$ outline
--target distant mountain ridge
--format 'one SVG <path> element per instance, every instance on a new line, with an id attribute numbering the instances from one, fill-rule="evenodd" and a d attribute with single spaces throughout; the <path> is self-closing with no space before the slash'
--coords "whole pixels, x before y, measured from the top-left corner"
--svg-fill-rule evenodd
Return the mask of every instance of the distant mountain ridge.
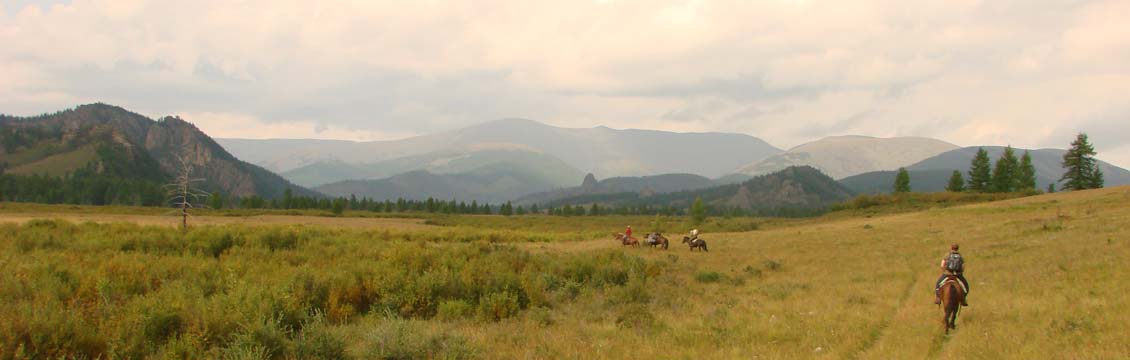
<path id="1" fill-rule="evenodd" d="M 425 170 L 417 170 L 377 180 L 347 180 L 319 186 L 316 190 L 332 196 L 348 197 L 352 195 L 380 200 L 401 198 L 413 200 L 422 200 L 429 198 L 448 200 L 453 199 L 494 203 L 502 203 L 519 195 L 536 191 L 554 186 L 556 179 L 546 177 L 544 173 L 539 173 L 527 168 L 504 163 L 498 163 L 477 168 L 471 171 L 453 174 L 433 174 Z"/>
<path id="2" fill-rule="evenodd" d="M 193 176 L 205 179 L 204 187 L 210 191 L 217 191 L 230 196 L 258 195 L 269 198 L 279 197 L 289 187 L 299 195 L 320 196 L 315 192 L 292 184 L 281 177 L 257 166 L 240 161 L 189 122 L 176 117 L 166 117 L 154 120 L 115 106 L 99 103 L 85 105 L 51 114 L 29 117 L 0 116 L 0 132 L 6 134 L 6 141 L 0 154 L 11 167 L 9 173 L 43 174 L 57 176 L 62 172 L 72 172 L 93 163 L 100 169 L 111 167 L 130 169 L 119 174 L 124 177 L 141 177 L 155 181 L 170 178 L 174 171 L 175 156 L 183 153 L 194 168 Z M 94 155 L 94 148 L 81 146 L 92 141 L 123 149 L 126 155 L 109 157 L 103 156 L 104 150 Z M 103 134 L 110 142 L 93 139 L 94 134 Z M 21 144 L 14 144 L 18 137 L 25 139 Z M 31 133 L 44 135 L 30 137 Z"/>
<path id="3" fill-rule="evenodd" d="M 984 148 L 989 155 L 990 161 L 995 163 L 1004 152 L 1005 147 L 997 146 L 976 146 L 952 150 L 926 159 L 906 167 L 910 176 L 912 190 L 919 192 L 933 192 L 944 191 L 949 178 L 954 170 L 960 171 L 964 179 L 968 181 L 968 171 L 972 160 L 979 148 Z M 1038 189 L 1045 190 L 1050 183 L 1057 183 L 1065 171 L 1062 166 L 1063 154 L 1067 151 L 1062 149 L 1040 149 L 1030 150 L 1013 148 L 1018 159 L 1026 150 L 1031 154 L 1036 172 Z M 861 174 L 839 180 L 847 187 L 858 193 L 883 193 L 891 191 L 895 175 L 895 171 L 880 171 Z M 1106 186 L 1130 185 L 1130 171 L 1100 160 L 1099 165 L 1104 174 Z"/>
<path id="4" fill-rule="evenodd" d="M 681 133 L 634 129 L 618 130 L 605 127 L 585 128 L 561 128 L 523 119 L 503 119 L 455 130 L 391 141 L 355 142 L 319 140 L 268 140 L 222 139 L 217 140 L 239 157 L 277 171 L 285 172 L 319 162 L 339 162 L 356 166 L 444 151 L 469 148 L 485 144 L 504 145 L 540 152 L 557 158 L 575 168 L 602 176 L 637 176 L 670 173 L 692 173 L 710 177 L 726 175 L 739 166 L 781 152 L 778 148 L 749 135 L 725 133 Z"/>
<path id="5" fill-rule="evenodd" d="M 800 166 L 805 165 L 815 167 L 834 179 L 838 179 L 873 171 L 894 170 L 959 147 L 933 138 L 911 137 L 881 138 L 852 135 L 827 137 L 816 141 L 800 145 L 787 151 L 741 167 L 733 172 L 750 175 L 758 175 L 775 172 L 791 166 Z"/>
<path id="6" fill-rule="evenodd" d="M 542 204 L 551 203 L 561 199 L 589 195 L 621 193 L 627 192 L 649 194 L 658 194 L 699 189 L 739 182 L 749 178 L 731 176 L 716 180 L 693 174 L 666 174 L 638 177 L 616 177 L 597 181 L 594 175 L 590 173 L 583 180 L 580 186 L 563 188 L 531 194 L 515 199 L 515 204 Z"/>
<path id="7" fill-rule="evenodd" d="M 548 154 L 521 148 L 501 146 L 480 146 L 470 148 L 452 149 L 388 160 L 370 164 L 351 164 L 338 161 L 319 162 L 289 171 L 281 175 L 301 185 L 308 186 L 318 186 L 345 180 L 358 180 L 381 179 L 409 172 L 423 170 L 437 175 L 467 173 L 475 171 L 481 168 L 499 164 L 524 168 L 533 173 L 541 174 L 547 184 L 553 187 L 567 186 L 575 179 L 581 176 L 581 171 Z"/>
<path id="8" fill-rule="evenodd" d="M 702 198 L 707 205 L 716 209 L 740 209 L 748 213 L 767 215 L 804 215 L 817 213 L 832 204 L 849 199 L 854 195 L 851 191 L 817 169 L 809 166 L 793 166 L 774 173 L 758 176 L 741 183 L 717 186 L 701 189 L 651 195 L 634 192 L 583 195 L 559 199 L 543 204 L 546 208 L 564 205 L 586 205 L 596 203 L 606 206 L 635 205 L 687 208 L 698 198 Z"/>

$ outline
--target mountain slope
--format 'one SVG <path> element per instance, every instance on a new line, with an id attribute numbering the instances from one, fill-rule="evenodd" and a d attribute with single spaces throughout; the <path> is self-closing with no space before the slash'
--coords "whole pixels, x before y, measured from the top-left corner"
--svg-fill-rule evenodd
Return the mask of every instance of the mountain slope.
<path id="1" fill-rule="evenodd" d="M 775 172 L 788 167 L 804 165 L 812 166 L 837 179 L 872 171 L 892 170 L 909 165 L 938 154 L 959 148 L 955 145 L 931 138 L 911 137 L 879 138 L 862 136 L 837 136 L 824 138 L 814 142 L 803 144 L 787 151 L 747 165 L 740 168 L 734 172 L 749 175 L 758 175 Z"/>
<path id="2" fill-rule="evenodd" d="M 582 174 L 579 170 L 550 155 L 524 148 L 493 146 L 477 146 L 472 148 L 444 150 L 420 155 L 411 156 L 369 164 L 352 164 L 339 161 L 322 161 L 286 172 L 282 175 L 301 185 L 308 186 L 316 186 L 346 180 L 379 179 L 417 170 L 425 170 L 433 174 L 454 174 L 470 172 L 486 166 L 501 164 L 511 167 L 526 169 L 532 173 L 539 174 L 549 186 L 539 191 L 568 185 Z"/>
<path id="3" fill-rule="evenodd" d="M 347 197 L 352 195 L 380 200 L 401 198 L 419 200 L 429 198 L 444 199 L 475 200 L 481 202 L 500 203 L 526 194 L 552 187 L 555 180 L 526 168 L 505 163 L 498 163 L 484 166 L 467 172 L 455 174 L 433 174 L 424 170 L 418 170 L 378 180 L 349 180 L 318 186 L 316 190 L 332 196 L 340 196 Z"/>
<path id="4" fill-rule="evenodd" d="M 587 128 L 562 128 L 522 119 L 504 119 L 455 130 L 392 141 L 350 142 L 315 140 L 264 140 L 222 139 L 218 140 L 240 157 L 278 171 L 288 171 L 320 161 L 337 161 L 350 164 L 368 164 L 451 149 L 469 148 L 479 146 L 510 146 L 535 150 L 560 159 L 573 167 L 604 176 L 632 176 L 669 173 L 693 173 L 711 177 L 724 175 L 739 166 L 782 151 L 749 135 L 718 133 L 680 133 L 646 130 L 616 130 L 605 127 Z"/>
<path id="5" fill-rule="evenodd" d="M 667 174 L 638 177 L 618 177 L 597 181 L 593 174 L 588 174 L 579 186 L 558 189 L 530 194 L 514 200 L 518 204 L 546 204 L 561 199 L 587 195 L 622 193 L 626 192 L 655 194 L 698 189 L 720 185 L 725 183 L 692 174 Z"/>
<path id="6" fill-rule="evenodd" d="M 982 147 L 967 147 L 942 153 L 906 167 L 910 175 L 912 191 L 929 192 L 943 191 L 953 170 L 961 171 L 963 177 L 968 181 L 968 171 L 972 159 L 979 148 L 984 148 L 993 163 L 1003 154 L 1005 148 L 998 146 L 986 146 Z M 1065 170 L 1061 167 L 1064 149 L 1040 149 L 1029 150 L 1037 176 L 1037 188 L 1043 189 L 1060 178 Z M 895 171 L 866 173 L 842 179 L 840 182 L 854 191 L 861 193 L 890 192 L 894 179 Z M 1099 160 L 1100 169 L 1104 172 L 1106 186 L 1114 186 L 1130 184 L 1130 171 Z M 1026 149 L 1014 149 L 1018 158 Z"/>
<path id="7" fill-rule="evenodd" d="M 70 173 L 90 167 L 94 174 L 110 174 L 118 177 L 144 179 L 155 182 L 167 180 L 175 171 L 176 156 L 182 153 L 193 166 L 193 176 L 205 179 L 204 189 L 232 196 L 260 195 L 269 198 L 280 196 L 287 187 L 293 188 L 298 195 L 317 196 L 314 192 L 291 184 L 281 177 L 257 166 L 240 161 L 192 124 L 175 117 L 166 117 L 156 121 L 118 107 L 104 104 L 90 104 L 51 114 L 33 117 L 0 116 L 0 133 L 4 134 L 3 150 L 0 154 L 0 161 L 5 163 L 9 174 L 59 176 L 60 172 Z M 94 157 L 88 154 L 94 149 Z"/>
<path id="8" fill-rule="evenodd" d="M 766 215 L 783 215 L 808 214 L 820 211 L 831 204 L 851 198 L 852 192 L 817 169 L 807 166 L 787 168 L 775 173 L 758 176 L 742 183 L 718 186 L 702 189 L 646 196 L 633 192 L 586 195 L 556 200 L 543 205 L 547 207 L 554 207 L 566 204 L 585 204 L 598 203 L 606 206 L 637 205 L 683 208 L 687 208 L 700 196 L 708 206 L 716 209 L 740 209 L 750 213 Z"/>

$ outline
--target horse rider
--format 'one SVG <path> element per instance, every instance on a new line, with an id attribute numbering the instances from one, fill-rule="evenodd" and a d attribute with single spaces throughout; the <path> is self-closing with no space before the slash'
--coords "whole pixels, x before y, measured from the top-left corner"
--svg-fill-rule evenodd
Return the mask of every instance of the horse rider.
<path id="1" fill-rule="evenodd" d="M 627 241 L 631 240 L 632 230 L 631 226 L 629 224 L 626 228 L 624 235 L 626 241 Z"/>
<path id="2" fill-rule="evenodd" d="M 690 237 L 689 237 L 691 241 L 698 239 L 699 231 L 698 229 L 692 229 L 690 232 Z"/>
<path id="3" fill-rule="evenodd" d="M 649 233 L 646 237 L 646 240 L 649 245 L 655 245 L 659 243 L 658 237 L 658 233 L 657 233 L 651 232 L 653 233 Z"/>
<path id="4" fill-rule="evenodd" d="M 959 252 L 959 245 L 955 243 L 951 245 L 951 252 L 945 256 L 941 262 L 940 266 L 943 272 L 937 281 L 935 291 L 936 295 L 935 304 L 940 304 L 940 289 L 947 275 L 953 275 L 964 285 L 965 295 L 962 299 L 961 306 L 968 306 L 966 300 L 969 290 L 969 284 L 963 275 L 964 269 L 964 260 Z"/>

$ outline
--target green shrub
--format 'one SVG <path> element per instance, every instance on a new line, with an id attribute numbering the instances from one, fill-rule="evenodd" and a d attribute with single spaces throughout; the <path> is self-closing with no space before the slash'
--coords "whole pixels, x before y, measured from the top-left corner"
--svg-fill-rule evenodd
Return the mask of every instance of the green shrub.
<path id="1" fill-rule="evenodd" d="M 717 272 L 711 271 L 700 271 L 695 274 L 696 281 L 704 283 L 714 283 L 718 282 L 722 279 L 723 275 Z"/>
<path id="2" fill-rule="evenodd" d="M 472 314 L 474 308 L 467 301 L 455 299 L 457 300 L 447 300 L 442 302 L 438 305 L 436 317 L 441 320 L 446 321 L 454 321 L 466 318 Z"/>
<path id="3" fill-rule="evenodd" d="M 263 233 L 260 237 L 260 243 L 268 248 L 272 251 L 296 249 L 298 244 L 298 235 L 293 230 L 273 229 Z"/>
<path id="4" fill-rule="evenodd" d="M 480 319 L 487 321 L 498 321 L 508 318 L 517 314 L 519 310 L 519 306 L 518 297 L 510 292 L 506 291 L 492 293 L 479 300 L 478 312 Z"/>
<path id="5" fill-rule="evenodd" d="M 775 260 L 769 259 L 771 260 L 765 260 L 763 264 L 766 269 L 770 271 L 780 271 L 783 267 L 782 263 L 776 260 Z"/>
<path id="6" fill-rule="evenodd" d="M 637 330 L 649 328 L 654 326 L 656 321 L 654 316 L 650 311 L 646 305 L 640 304 L 634 304 L 623 307 L 617 316 L 615 321 L 617 326 L 621 328 L 632 329 Z"/>
<path id="7" fill-rule="evenodd" d="M 333 333 L 327 324 L 324 316 L 318 314 L 313 317 L 313 320 L 303 325 L 302 329 L 295 338 L 295 354 L 297 359 L 342 359 L 346 358 L 345 349 L 346 345 L 341 336 Z"/>
<path id="8" fill-rule="evenodd" d="M 441 332 L 429 330 L 422 324 L 415 321 L 395 319 L 387 319 L 377 325 L 366 335 L 363 358 L 372 359 L 473 359 L 479 357 L 477 351 L 462 337 Z"/>

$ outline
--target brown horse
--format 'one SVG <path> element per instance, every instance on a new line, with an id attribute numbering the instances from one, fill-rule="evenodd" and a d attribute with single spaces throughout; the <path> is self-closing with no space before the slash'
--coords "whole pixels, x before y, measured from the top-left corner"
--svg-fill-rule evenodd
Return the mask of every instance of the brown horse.
<path id="1" fill-rule="evenodd" d="M 940 291 L 944 313 L 943 323 L 945 327 L 946 334 L 948 334 L 950 329 L 956 329 L 955 324 L 960 305 L 965 296 L 965 292 L 959 281 L 955 275 L 947 275 L 941 287 Z"/>
<path id="2" fill-rule="evenodd" d="M 658 247 L 664 250 L 667 250 L 669 246 L 669 240 L 660 234 L 661 233 L 655 232 L 657 233 L 651 233 L 646 237 L 648 240 L 648 244 L 653 248 Z M 650 239 L 654 238 L 654 242 Z"/>
<path id="3" fill-rule="evenodd" d="M 706 241 L 700 238 L 695 238 L 693 241 L 689 236 L 684 236 L 682 242 L 683 243 L 688 244 L 690 250 L 693 251 L 697 248 L 699 248 L 703 251 L 708 251 Z"/>
<path id="4" fill-rule="evenodd" d="M 639 242 L 636 238 L 628 237 L 621 233 L 613 233 L 614 240 L 620 241 L 623 246 L 640 246 Z"/>

